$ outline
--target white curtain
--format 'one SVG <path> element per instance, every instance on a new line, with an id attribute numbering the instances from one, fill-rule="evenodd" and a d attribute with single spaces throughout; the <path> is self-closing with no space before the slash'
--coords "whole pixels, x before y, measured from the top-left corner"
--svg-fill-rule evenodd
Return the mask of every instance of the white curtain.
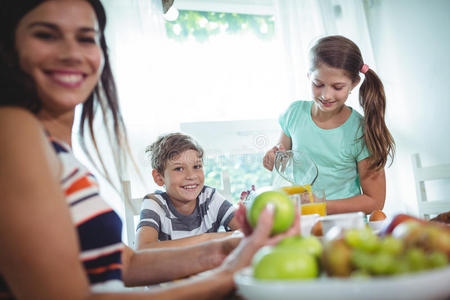
<path id="1" fill-rule="evenodd" d="M 140 135 L 145 131 L 145 136 L 157 136 L 159 127 L 155 120 L 161 120 L 154 117 L 159 114 L 157 98 L 154 96 L 164 91 L 168 76 L 164 71 L 164 54 L 162 45 L 166 40 L 161 0 L 102 0 L 107 16 L 106 38 L 109 49 L 109 55 L 119 94 L 119 100 L 124 119 L 132 142 L 130 146 L 135 157 L 138 162 L 143 162 L 143 150 L 150 141 L 146 139 L 139 139 Z M 102 196 L 123 218 L 124 214 L 124 204 L 121 196 L 94 168 L 81 150 L 78 144 L 78 128 L 73 129 L 73 149 L 79 159 L 92 170 L 100 182 Z M 100 146 L 100 152 L 108 144 L 106 134 L 102 130 L 101 120 L 95 123 L 97 141 Z M 122 179 L 130 179 L 134 183 L 141 183 L 140 177 L 136 171 L 119 174 Z M 147 189 L 144 184 L 134 184 L 132 187 L 133 197 L 143 196 Z M 112 166 L 113 160 L 108 151 L 103 151 L 102 156 L 107 166 Z M 144 174 L 145 168 L 139 163 L 140 170 Z M 93 147 L 88 142 L 88 148 L 93 151 Z M 160 70 L 157 73 L 151 70 Z M 136 187 L 141 189 L 136 192 Z M 79 112 L 75 115 L 79 117 Z"/>
<path id="2" fill-rule="evenodd" d="M 144 157 L 144 149 L 160 133 L 162 128 L 168 131 L 179 129 L 176 119 L 160 117 L 171 103 L 162 102 L 158 95 L 163 95 L 165 91 L 173 87 L 170 71 L 166 66 L 171 57 L 165 52 L 167 40 L 162 10 L 161 0 L 144 0 L 110 1 L 103 1 L 107 14 L 108 21 L 106 34 L 114 74 L 119 94 L 120 105 L 128 131 L 131 149 L 140 169 L 141 174 L 148 179 L 147 168 L 142 164 L 146 161 Z M 130 168 L 128 174 L 121 174 L 122 178 L 131 180 L 133 197 L 143 196 L 150 189 L 146 184 L 151 182 L 143 182 L 137 172 Z"/>
<path id="3" fill-rule="evenodd" d="M 289 96 L 293 99 L 309 99 L 309 93 L 308 81 L 306 76 L 307 72 L 307 55 L 310 47 L 317 38 L 328 35 L 342 35 L 354 41 L 359 47 L 362 53 L 364 61 L 372 68 L 376 69 L 364 8 L 362 0 L 275 0 L 277 25 L 282 38 L 285 51 L 285 59 L 286 71 L 289 76 Z M 348 104 L 359 110 L 357 95 L 354 93 L 350 96 Z"/>

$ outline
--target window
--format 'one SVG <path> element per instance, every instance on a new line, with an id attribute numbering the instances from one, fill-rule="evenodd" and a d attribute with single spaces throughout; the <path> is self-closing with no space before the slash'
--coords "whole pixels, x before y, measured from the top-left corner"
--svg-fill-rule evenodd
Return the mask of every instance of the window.
<path id="1" fill-rule="evenodd" d="M 281 44 L 275 30 L 275 18 L 273 14 L 248 14 L 232 12 L 187 10 L 179 10 L 178 18 L 173 21 L 165 21 L 165 27 L 172 52 L 170 64 L 176 68 L 173 81 L 177 83 L 177 88 L 169 91 L 172 99 L 178 99 L 182 110 L 178 116 L 181 122 L 180 130 L 194 136 L 205 150 L 204 168 L 205 172 L 205 184 L 221 189 L 224 171 L 230 175 L 232 202 L 239 200 L 241 191 L 250 189 L 253 184 L 257 187 L 271 185 L 271 173 L 262 167 L 262 158 L 266 150 L 276 143 L 280 132 L 276 119 L 280 112 L 286 108 L 288 99 L 282 92 L 286 90 L 282 60 Z"/>

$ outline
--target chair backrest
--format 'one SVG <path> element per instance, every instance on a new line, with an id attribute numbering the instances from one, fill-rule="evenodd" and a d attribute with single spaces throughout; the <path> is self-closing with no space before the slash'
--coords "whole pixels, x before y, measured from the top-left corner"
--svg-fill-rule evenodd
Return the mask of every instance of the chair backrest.
<path id="1" fill-rule="evenodd" d="M 140 214 L 140 211 L 142 202 L 142 198 L 132 198 L 131 189 L 131 182 L 125 179 L 122 183 L 122 187 L 124 195 L 125 218 L 125 222 L 127 235 L 128 247 L 134 248 L 135 244 L 136 226 L 134 219 Z"/>
<path id="2" fill-rule="evenodd" d="M 415 177 L 416 191 L 418 204 L 419 216 L 426 219 L 429 219 L 431 215 L 434 215 L 445 212 L 450 211 L 450 196 L 446 196 L 447 198 L 442 200 L 428 199 L 426 191 L 425 182 L 428 181 L 442 179 L 450 179 L 450 164 L 445 164 L 423 167 L 421 163 L 420 157 L 417 153 L 412 155 L 413 172 Z"/>

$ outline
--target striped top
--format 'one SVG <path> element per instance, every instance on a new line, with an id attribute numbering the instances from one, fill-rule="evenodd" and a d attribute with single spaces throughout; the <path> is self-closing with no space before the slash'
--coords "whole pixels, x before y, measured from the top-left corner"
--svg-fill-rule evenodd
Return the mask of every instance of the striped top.
<path id="1" fill-rule="evenodd" d="M 225 199 L 212 187 L 204 186 L 196 201 L 196 206 L 192 214 L 185 215 L 177 211 L 167 193 L 159 191 L 149 195 L 145 196 L 141 207 L 140 220 L 137 229 L 143 226 L 149 226 L 154 228 L 158 233 L 158 237 L 159 241 L 172 240 L 210 232 L 217 232 L 222 225 L 228 231 L 228 225 L 234 216 L 235 209 L 229 201 Z"/>
<path id="2" fill-rule="evenodd" d="M 122 223 L 120 218 L 106 202 L 100 197 L 98 183 L 92 174 L 75 158 L 68 145 L 50 139 L 53 147 L 62 163 L 63 169 L 60 182 L 68 204 L 74 225 L 77 230 L 81 251 L 79 257 L 82 262 L 92 288 L 99 290 L 106 286 L 123 287 L 121 268 L 121 255 L 123 248 L 121 236 L 122 228 Z M 8 288 L 4 279 L 0 275 L 0 299 L 14 299 Z"/>

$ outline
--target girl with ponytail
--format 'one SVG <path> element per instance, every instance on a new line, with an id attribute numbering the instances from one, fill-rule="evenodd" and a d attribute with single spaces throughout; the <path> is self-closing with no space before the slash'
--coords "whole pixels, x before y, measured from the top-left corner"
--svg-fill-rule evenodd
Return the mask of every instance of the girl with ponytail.
<path id="1" fill-rule="evenodd" d="M 385 123 L 385 114 L 386 100 L 383 84 L 375 72 L 364 62 L 359 48 L 354 42 L 342 36 L 327 36 L 318 40 L 310 50 L 310 63 L 308 77 L 311 82 L 312 101 L 295 101 L 279 119 L 282 130 L 279 144 L 268 151 L 263 160 L 263 166 L 272 171 L 276 151 L 293 150 L 306 152 L 318 165 L 319 175 L 315 183 L 315 188 L 325 190 L 327 201 L 327 213 L 331 214 L 355 211 L 371 212 L 384 207 L 386 187 L 384 168 L 389 158 L 393 159 L 395 150 L 394 141 Z M 349 94 L 363 80 L 359 90 L 359 102 L 364 111 L 364 116 L 345 104 Z"/>

